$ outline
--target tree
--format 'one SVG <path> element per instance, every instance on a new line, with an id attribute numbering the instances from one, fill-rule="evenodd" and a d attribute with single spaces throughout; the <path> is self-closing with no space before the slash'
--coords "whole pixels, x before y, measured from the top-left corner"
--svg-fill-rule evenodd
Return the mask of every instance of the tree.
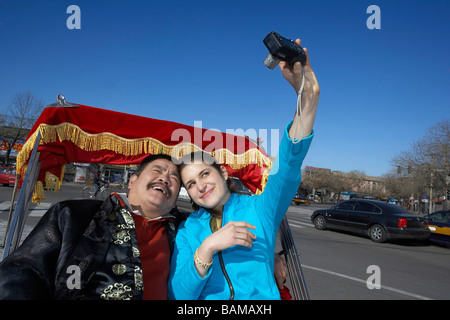
<path id="1" fill-rule="evenodd" d="M 3 109 L 3 111 L 0 117 L 0 136 L 3 140 L 3 143 L 6 149 L 6 153 L 4 161 L 5 165 L 8 164 L 11 151 L 15 143 L 20 139 L 26 138 L 28 132 L 32 127 L 35 122 L 44 108 L 43 102 L 38 98 L 33 95 L 29 90 L 25 92 L 20 92 L 14 95 L 8 107 Z"/>
<path id="2" fill-rule="evenodd" d="M 403 151 L 391 160 L 391 165 L 393 168 L 391 172 L 399 178 L 410 177 L 410 184 L 415 186 L 414 193 L 418 195 L 427 194 L 430 198 L 446 195 L 450 182 L 450 167 L 449 162 L 450 140 L 450 119 L 443 119 L 427 130 L 424 136 L 416 142 L 413 142 L 409 150 Z M 446 202 L 446 207 L 449 208 L 448 196 Z M 430 211 L 434 208 L 431 205 Z"/>
<path id="3" fill-rule="evenodd" d="M 311 189 L 314 195 L 318 190 L 320 193 L 320 198 L 321 202 L 337 201 L 339 194 L 343 191 L 350 190 L 352 185 L 350 179 L 345 177 L 339 172 L 332 172 L 318 171 L 314 172 L 308 171 L 310 172 L 304 172 L 302 179 L 302 183 L 307 186 L 310 191 Z"/>

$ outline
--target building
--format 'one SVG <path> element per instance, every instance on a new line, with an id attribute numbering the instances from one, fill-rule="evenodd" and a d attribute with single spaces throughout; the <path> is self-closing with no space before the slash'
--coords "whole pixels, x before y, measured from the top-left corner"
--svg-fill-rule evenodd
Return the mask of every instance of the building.
<path id="1" fill-rule="evenodd" d="M 339 201 L 344 193 L 359 197 L 367 196 L 380 197 L 386 194 L 386 184 L 383 177 L 378 177 L 368 176 L 362 173 L 356 171 L 348 173 L 337 171 L 332 171 L 331 169 L 306 166 L 303 172 L 303 177 L 301 187 L 302 192 L 308 194 L 310 198 L 321 201 Z"/>

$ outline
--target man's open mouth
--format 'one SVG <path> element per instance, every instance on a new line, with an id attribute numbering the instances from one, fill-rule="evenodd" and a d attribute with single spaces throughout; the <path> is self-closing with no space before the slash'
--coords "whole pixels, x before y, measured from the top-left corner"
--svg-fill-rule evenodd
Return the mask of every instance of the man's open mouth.
<path id="1" fill-rule="evenodd" d="M 159 186 L 153 186 L 152 189 L 155 190 L 161 191 L 162 193 L 166 195 L 167 194 L 165 190 L 161 187 Z"/>
<path id="2" fill-rule="evenodd" d="M 170 196 L 170 190 L 168 189 L 164 186 L 160 184 L 149 184 L 147 187 L 147 189 L 152 189 L 160 192 L 167 196 Z"/>

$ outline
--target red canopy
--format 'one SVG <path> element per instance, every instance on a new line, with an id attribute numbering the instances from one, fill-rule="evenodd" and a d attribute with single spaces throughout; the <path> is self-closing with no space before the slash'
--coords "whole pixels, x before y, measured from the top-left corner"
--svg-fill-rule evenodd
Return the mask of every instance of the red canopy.
<path id="1" fill-rule="evenodd" d="M 271 162 L 266 153 L 247 138 L 220 132 L 185 125 L 173 122 L 148 118 L 81 105 L 75 107 L 47 107 L 36 122 L 29 134 L 22 150 L 17 157 L 17 171 L 24 175 L 38 132 L 42 133 L 38 150 L 41 166 L 33 197 L 34 203 L 44 199 L 43 181 L 57 181 L 57 191 L 61 184 L 64 173 L 65 164 L 73 162 L 88 163 L 119 164 L 139 164 L 147 155 L 163 153 L 179 158 L 185 154 L 193 151 L 202 150 L 211 153 L 221 164 L 225 165 L 230 175 L 238 178 L 254 193 L 259 194 L 264 188 Z"/>

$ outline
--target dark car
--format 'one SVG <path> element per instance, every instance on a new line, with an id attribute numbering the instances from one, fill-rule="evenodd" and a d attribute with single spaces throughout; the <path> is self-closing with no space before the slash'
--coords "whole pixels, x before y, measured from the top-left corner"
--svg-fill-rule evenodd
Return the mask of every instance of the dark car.
<path id="1" fill-rule="evenodd" d="M 426 219 L 416 216 L 397 206 L 380 201 L 357 199 L 343 202 L 328 209 L 314 211 L 311 217 L 313 223 L 317 229 L 322 230 L 327 228 L 348 231 L 368 235 L 370 239 L 376 242 L 384 242 L 389 239 L 407 239 L 424 240 L 429 237 L 430 231 L 427 226 Z"/>
<path id="2" fill-rule="evenodd" d="M 251 191 L 243 185 L 243 183 L 236 177 L 230 177 L 229 188 L 234 192 L 243 195 L 253 195 Z"/>
<path id="3" fill-rule="evenodd" d="M 13 185 L 15 184 L 16 174 L 16 169 L 13 167 L 0 167 L 0 184 L 3 184 L 4 186 Z M 22 186 L 21 185 L 21 181 L 19 181 L 19 183 L 18 187 Z"/>
<path id="4" fill-rule="evenodd" d="M 443 244 L 450 245 L 450 210 L 441 210 L 443 211 L 438 211 L 430 214 L 424 217 L 427 219 L 428 227 L 431 231 L 429 239 L 430 241 L 437 242 Z"/>

